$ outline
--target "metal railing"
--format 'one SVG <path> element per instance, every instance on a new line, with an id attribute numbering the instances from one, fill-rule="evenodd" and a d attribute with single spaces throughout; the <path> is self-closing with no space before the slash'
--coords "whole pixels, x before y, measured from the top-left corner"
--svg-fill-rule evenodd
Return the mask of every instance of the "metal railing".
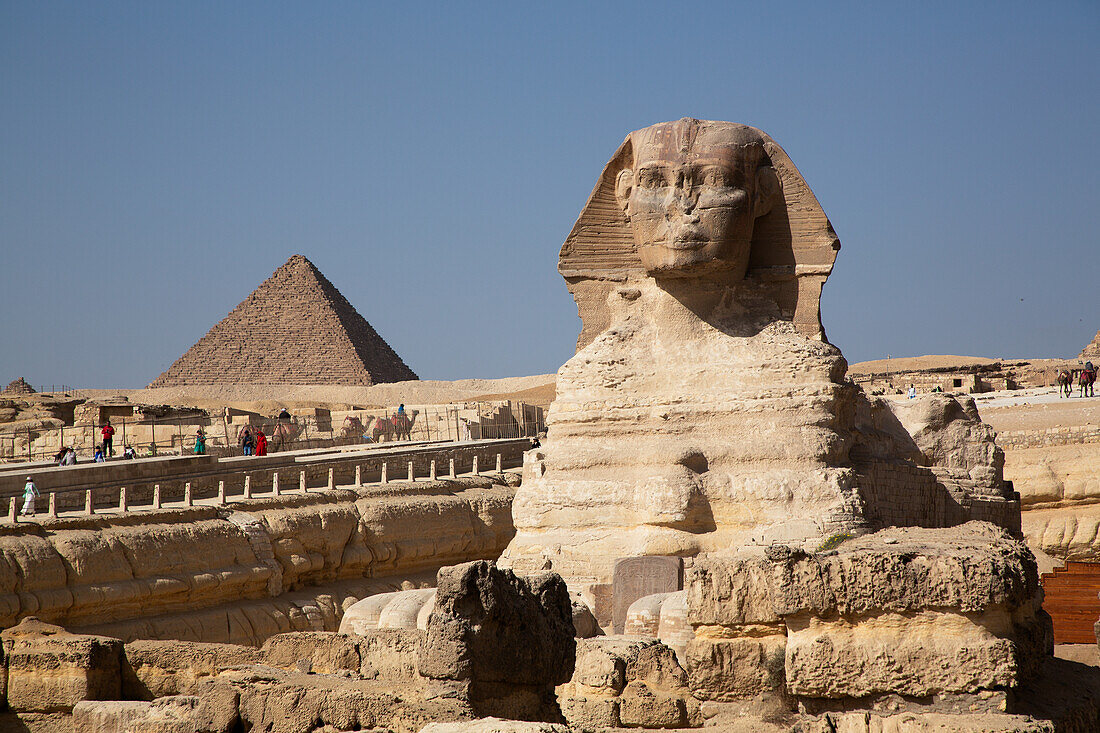
<path id="1" fill-rule="evenodd" d="M 200 428 L 204 432 L 205 453 L 220 456 L 243 454 L 244 428 L 255 438 L 262 430 L 270 453 L 295 449 L 371 443 L 422 442 L 530 437 L 546 430 L 543 408 L 520 402 L 470 402 L 410 407 L 401 416 L 395 407 L 340 411 L 335 415 L 300 415 L 282 419 L 241 412 L 218 416 L 197 415 L 159 418 L 110 418 L 115 431 L 113 438 L 113 458 L 119 459 L 129 445 L 139 457 L 194 454 Z M 78 422 L 71 425 L 0 430 L 0 463 L 60 460 L 61 448 L 71 448 L 81 463 L 93 459 L 97 446 L 102 446 L 102 422 Z"/>
<path id="2" fill-rule="evenodd" d="M 327 480 L 324 486 L 310 487 L 305 470 L 298 471 L 297 486 L 280 484 L 280 470 L 273 470 L 269 486 L 253 486 L 250 472 L 239 472 L 244 478 L 241 493 L 231 496 L 225 480 L 219 480 L 216 496 L 200 499 L 195 497 L 191 482 L 184 482 L 182 497 L 170 498 L 162 490 L 161 483 L 153 481 L 107 489 L 88 489 L 82 488 L 60 489 L 46 493 L 43 497 L 47 502 L 46 517 L 57 518 L 64 513 L 88 516 L 111 513 L 123 514 L 140 509 L 152 511 L 200 506 L 224 506 L 232 502 L 272 498 L 290 494 L 304 494 L 331 491 L 340 488 L 335 481 L 335 468 L 331 467 L 327 471 Z M 480 466 L 476 452 L 469 460 L 469 472 L 458 465 L 457 448 L 448 454 L 445 473 L 438 470 L 436 458 L 429 461 L 426 475 L 417 475 L 417 460 L 393 461 L 395 472 L 389 473 L 390 461 L 381 461 L 378 481 L 364 481 L 364 464 L 356 464 L 354 468 L 354 483 L 349 485 L 357 488 L 370 484 L 385 484 L 401 480 L 415 482 L 418 478 L 433 481 L 442 476 L 456 478 L 461 475 L 483 476 L 488 467 Z M 7 522 L 14 524 L 19 523 L 24 499 L 12 495 L 9 499 Z M 83 508 L 62 510 L 60 497 L 83 495 Z M 487 469 L 500 474 L 504 469 L 503 453 L 495 453 L 495 468 Z M 105 492 L 118 497 L 113 505 L 103 506 L 102 496 Z M 133 491 L 143 486 L 150 490 L 143 493 Z"/>

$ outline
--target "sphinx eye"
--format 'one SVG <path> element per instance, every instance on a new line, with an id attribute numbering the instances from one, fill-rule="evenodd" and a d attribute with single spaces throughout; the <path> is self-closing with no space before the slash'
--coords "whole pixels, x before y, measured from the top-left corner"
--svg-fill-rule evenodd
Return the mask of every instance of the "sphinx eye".
<path id="1" fill-rule="evenodd" d="M 702 181 L 703 185 L 714 187 L 724 187 L 729 185 L 729 177 L 723 169 L 715 168 L 711 168 L 703 171 Z"/>
<path id="2" fill-rule="evenodd" d="M 644 188 L 659 188 L 665 185 L 663 171 L 658 168 L 646 168 L 639 171 L 639 176 L 638 185 Z"/>

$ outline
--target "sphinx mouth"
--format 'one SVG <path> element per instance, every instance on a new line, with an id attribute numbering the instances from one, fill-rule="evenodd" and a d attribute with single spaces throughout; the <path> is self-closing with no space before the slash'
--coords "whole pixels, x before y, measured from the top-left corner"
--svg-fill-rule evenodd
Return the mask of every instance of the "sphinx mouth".
<path id="1" fill-rule="evenodd" d="M 667 240 L 655 244 L 669 249 L 678 250 L 692 250 L 701 248 L 707 245 L 709 241 L 701 238 L 697 239 L 689 238 L 679 238 L 672 240 Z"/>

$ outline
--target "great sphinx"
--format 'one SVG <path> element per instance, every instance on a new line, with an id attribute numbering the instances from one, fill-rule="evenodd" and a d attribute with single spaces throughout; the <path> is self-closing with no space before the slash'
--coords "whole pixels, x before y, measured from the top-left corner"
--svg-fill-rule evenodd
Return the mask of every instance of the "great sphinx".
<path id="1" fill-rule="evenodd" d="M 945 488 L 898 419 L 844 378 L 848 364 L 821 327 L 819 300 L 840 245 L 827 216 L 785 151 L 765 133 L 745 125 L 685 118 L 629 133 L 605 167 L 560 252 L 558 267 L 577 303 L 582 325 L 576 354 L 561 367 L 543 448 L 528 454 L 513 510 L 517 534 L 503 559 L 518 568 L 552 568 L 566 576 L 607 583 L 615 558 L 642 555 L 691 555 L 781 544 L 814 547 L 833 534 L 857 535 L 890 525 L 944 526 L 969 520 L 975 495 L 989 519 L 1012 527 L 1013 503 L 1004 486 L 991 433 L 977 435 L 983 469 Z"/>

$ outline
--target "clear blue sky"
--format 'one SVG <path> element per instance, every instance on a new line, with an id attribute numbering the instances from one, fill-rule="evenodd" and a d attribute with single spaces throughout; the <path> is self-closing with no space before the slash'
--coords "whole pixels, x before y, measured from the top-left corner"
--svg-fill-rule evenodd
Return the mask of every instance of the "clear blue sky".
<path id="1" fill-rule="evenodd" d="M 684 116 L 745 122 L 765 130 L 787 150 L 828 213 L 844 246 L 822 300 L 826 330 L 850 361 L 933 352 L 1012 357 L 1075 355 L 1099 328 L 1100 6 L 1095 1 L 1035 3 L 536 3 L 3 2 L 0 18 L 0 384 L 14 378 L 82 386 L 142 386 L 154 378 L 294 252 L 308 256 L 422 378 L 492 377 L 555 371 L 572 352 L 580 321 L 556 267 L 556 254 L 602 167 L 629 130 Z"/>

